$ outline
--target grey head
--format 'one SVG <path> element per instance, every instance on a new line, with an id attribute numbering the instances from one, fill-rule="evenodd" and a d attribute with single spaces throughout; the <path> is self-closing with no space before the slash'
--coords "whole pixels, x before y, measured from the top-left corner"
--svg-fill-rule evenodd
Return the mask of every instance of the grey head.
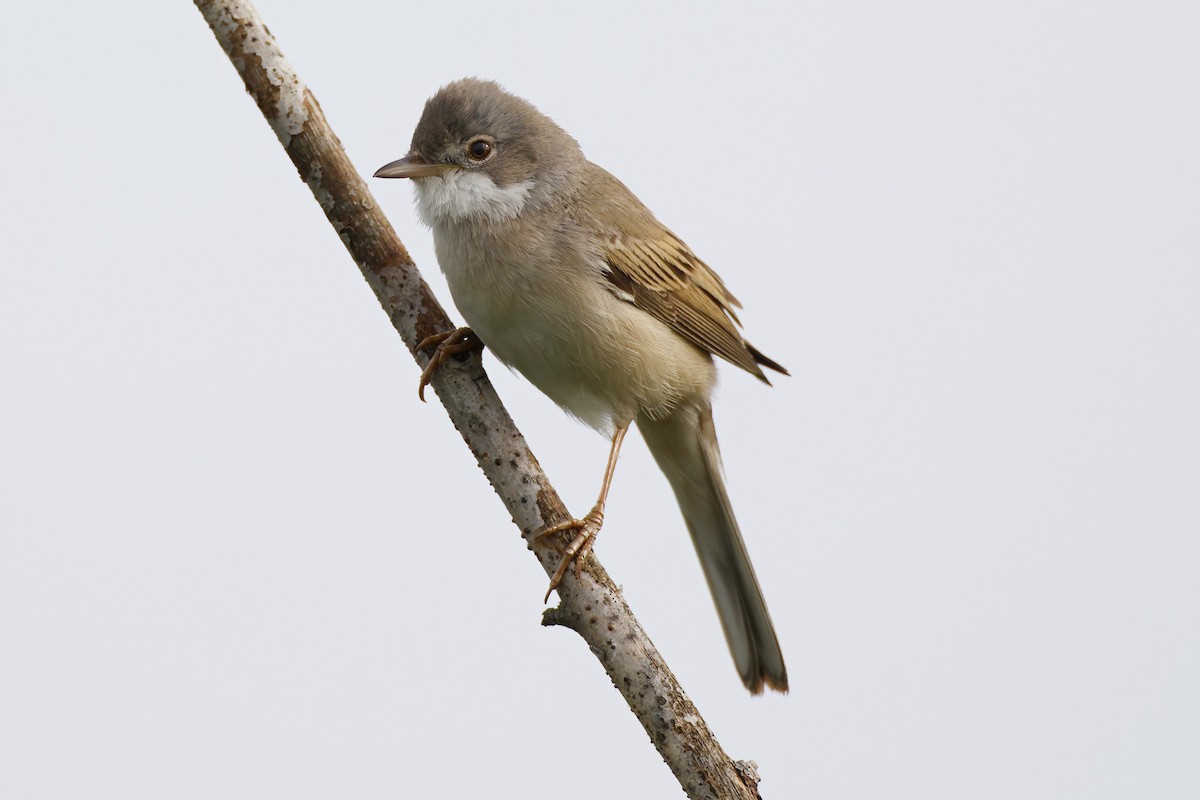
<path id="1" fill-rule="evenodd" d="M 527 101 L 507 92 L 496 82 L 467 77 L 444 86 L 427 101 L 406 156 L 379 169 L 374 177 L 415 179 L 421 213 L 429 223 L 469 217 L 494 221 L 511 217 L 528 207 L 551 203 L 573 192 L 585 160 L 576 140 Z"/>

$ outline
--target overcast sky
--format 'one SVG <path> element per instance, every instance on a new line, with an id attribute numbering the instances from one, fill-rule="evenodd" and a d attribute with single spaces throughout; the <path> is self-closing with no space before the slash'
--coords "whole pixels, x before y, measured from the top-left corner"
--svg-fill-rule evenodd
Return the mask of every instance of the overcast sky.
<path id="1" fill-rule="evenodd" d="M 417 3 L 260 0 L 257 7 L 364 175 L 403 154 L 427 96 L 465 74 L 496 79 L 555 118 L 714 267 L 743 302 L 747 337 L 793 372 L 771 389 L 727 367 L 715 411 L 732 496 L 788 659 L 791 695 L 749 698 L 735 674 L 680 515 L 639 438 L 629 438 L 597 551 L 728 752 L 759 762 L 764 798 L 1197 798 L 1200 786 L 1200 7 L 1193 3 L 752 3 L 648 9 L 641 4 Z M 13 4 L 0 31 L 3 167 L 0 220 L 0 796 L 8 798 L 677 797 L 680 789 L 578 636 L 539 625 L 545 579 L 439 405 L 416 401 L 417 369 L 191 2 Z M 489 373 L 547 472 L 576 514 L 593 502 L 608 444 L 488 358 Z M 443 303 L 450 299 L 404 182 L 370 183 Z"/>

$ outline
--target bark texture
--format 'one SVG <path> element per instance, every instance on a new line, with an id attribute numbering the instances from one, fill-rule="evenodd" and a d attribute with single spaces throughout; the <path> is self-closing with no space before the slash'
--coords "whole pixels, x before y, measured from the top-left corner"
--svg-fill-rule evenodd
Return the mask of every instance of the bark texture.
<path id="1" fill-rule="evenodd" d="M 420 276 L 416 266 L 344 152 L 312 94 L 299 79 L 251 3 L 236 0 L 194 0 L 258 106 L 410 351 L 422 338 L 455 327 Z M 565 626 L 577 632 L 596 656 L 689 797 L 694 800 L 759 798 L 754 762 L 735 762 L 724 752 L 623 599 L 619 590 L 593 555 L 580 582 L 571 573 L 559 588 L 559 606 L 546 610 L 542 624 Z M 570 516 L 487 379 L 477 353 L 464 360 L 450 359 L 436 374 L 431 383 L 448 414 L 524 537 L 541 527 L 569 520 Z M 549 576 L 557 565 L 562 540 L 540 542 L 530 547 Z M 417 363 L 423 367 L 430 356 L 414 352 Z"/>

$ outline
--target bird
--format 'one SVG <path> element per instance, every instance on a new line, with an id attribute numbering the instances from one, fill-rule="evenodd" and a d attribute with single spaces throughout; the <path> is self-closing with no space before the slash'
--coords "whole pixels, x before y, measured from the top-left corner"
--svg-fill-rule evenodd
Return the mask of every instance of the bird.
<path id="1" fill-rule="evenodd" d="M 787 370 L 747 342 L 740 333 L 739 303 L 720 277 L 613 175 L 587 159 L 577 141 L 547 115 L 493 81 L 471 77 L 448 83 L 427 100 L 406 155 L 378 169 L 375 178 L 409 178 L 414 186 L 417 215 L 432 231 L 436 257 L 466 326 L 437 334 L 418 344 L 419 349 L 436 348 L 419 382 L 419 394 L 448 355 L 485 347 L 570 414 L 610 438 L 611 446 L 598 501 L 584 518 L 544 528 L 535 537 L 575 530 L 552 579 L 547 599 L 575 563 L 576 580 L 603 524 L 603 514 L 624 436 L 634 423 L 672 488 L 702 566 L 737 672 L 749 692 L 788 691 L 787 673 L 780 645 L 726 490 L 710 402 L 716 379 L 715 356 L 770 384 L 763 368 L 785 375 Z"/>

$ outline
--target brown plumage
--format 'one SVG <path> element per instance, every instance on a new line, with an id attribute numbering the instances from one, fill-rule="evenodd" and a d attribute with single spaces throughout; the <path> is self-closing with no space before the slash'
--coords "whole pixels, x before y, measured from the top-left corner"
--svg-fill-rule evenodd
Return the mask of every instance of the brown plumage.
<path id="1" fill-rule="evenodd" d="M 605 275 L 625 297 L 701 348 L 745 370 L 769 384 L 759 365 L 787 375 L 787 370 L 745 342 L 738 329 L 740 323 L 734 310 L 742 306 L 717 274 L 669 229 L 662 225 L 625 185 L 602 168 L 590 163 L 584 173 L 584 190 L 574 211 L 581 226 L 596 233 L 604 258 L 611 270 Z"/>

